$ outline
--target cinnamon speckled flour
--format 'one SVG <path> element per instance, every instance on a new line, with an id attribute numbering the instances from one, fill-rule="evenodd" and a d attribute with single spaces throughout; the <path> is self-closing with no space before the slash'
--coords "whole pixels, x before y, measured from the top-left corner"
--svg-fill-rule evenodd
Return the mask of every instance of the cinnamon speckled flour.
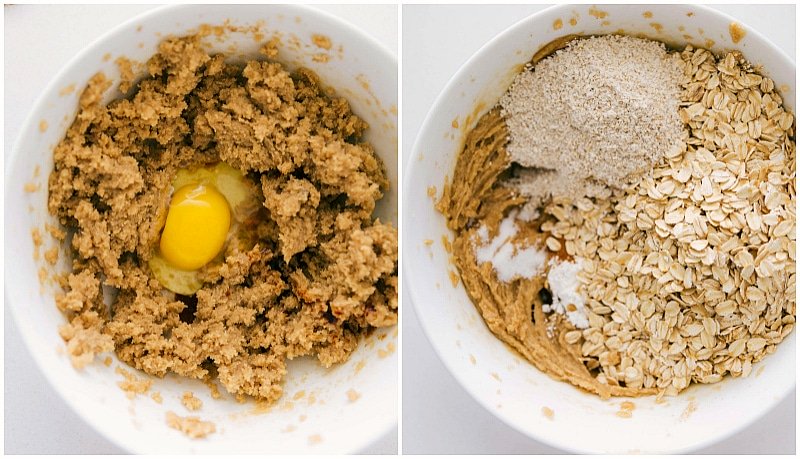
<path id="1" fill-rule="evenodd" d="M 511 159 L 525 168 L 512 180 L 523 195 L 531 197 L 535 206 L 547 195 L 577 197 L 596 194 L 605 186 L 622 188 L 648 170 L 671 150 L 680 150 L 683 127 L 678 115 L 683 67 L 677 54 L 668 54 L 663 43 L 625 36 L 609 35 L 572 41 L 563 49 L 520 73 L 500 103 L 510 134 L 508 152 Z"/>

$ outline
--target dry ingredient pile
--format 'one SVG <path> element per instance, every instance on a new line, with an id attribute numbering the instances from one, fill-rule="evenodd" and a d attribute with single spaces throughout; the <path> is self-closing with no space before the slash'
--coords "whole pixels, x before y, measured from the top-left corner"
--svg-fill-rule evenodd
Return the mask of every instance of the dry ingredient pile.
<path id="1" fill-rule="evenodd" d="M 680 149 L 683 127 L 677 111 L 683 71 L 679 56 L 667 53 L 662 43 L 624 36 L 609 35 L 587 40 L 573 41 L 564 49 L 520 73 L 500 102 L 510 135 L 507 151 L 512 161 L 524 167 L 516 183 L 521 193 L 529 198 L 529 207 L 538 206 L 544 198 L 554 195 L 576 197 L 597 195 L 605 186 L 620 187 L 639 177 L 669 152 Z"/>
<path id="2" fill-rule="evenodd" d="M 521 73 L 499 103 L 468 133 L 453 174 L 437 206 L 454 232 L 453 258 L 465 287 L 490 330 L 545 373 L 600 396 L 674 395 L 694 383 L 715 383 L 726 375 L 745 376 L 793 330 L 795 321 L 796 206 L 795 119 L 785 108 L 772 80 L 761 75 L 736 51 L 720 56 L 687 45 L 682 52 L 667 51 L 662 44 L 644 39 L 607 36 L 564 40 L 552 45 L 560 51 L 532 64 Z"/>
<path id="3" fill-rule="evenodd" d="M 326 367 L 346 360 L 362 337 L 372 329 L 397 322 L 397 230 L 371 216 L 377 202 L 389 185 L 382 163 L 369 144 L 359 141 L 368 124 L 353 114 L 346 100 L 324 94 L 315 75 L 304 68 L 291 73 L 274 60 L 277 43 L 271 40 L 262 50 L 266 58 L 241 64 L 226 63 L 224 55 L 208 55 L 197 36 L 166 39 L 146 64 L 147 74 L 140 82 L 123 82 L 123 89 L 132 88 L 129 96 L 103 105 L 101 96 L 112 85 L 101 73 L 94 76 L 81 96 L 78 115 L 54 151 L 55 168 L 49 179 L 49 209 L 72 235 L 73 269 L 64 283 L 66 291 L 56 302 L 70 322 L 60 329 L 75 367 L 84 367 L 101 352 L 114 351 L 121 360 L 151 375 L 175 374 L 208 380 L 217 378 L 229 393 L 275 402 L 281 395 L 287 360 L 310 354 Z M 191 202 L 197 190 L 182 195 L 176 183 L 203 182 L 205 197 L 221 215 L 191 224 Z M 198 267 L 172 266 L 176 259 L 189 266 L 200 254 L 179 251 L 170 258 L 169 249 L 194 240 L 217 239 L 220 254 Z M 109 307 L 103 302 L 103 286 L 118 290 Z M 179 234 L 165 243 L 174 214 Z M 215 183 L 219 193 L 207 191 Z"/>

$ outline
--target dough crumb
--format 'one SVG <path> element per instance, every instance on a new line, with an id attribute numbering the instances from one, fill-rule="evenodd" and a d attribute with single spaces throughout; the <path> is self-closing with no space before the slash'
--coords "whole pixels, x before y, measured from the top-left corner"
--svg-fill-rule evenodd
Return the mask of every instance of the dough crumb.
<path id="1" fill-rule="evenodd" d="M 31 236 L 34 247 L 34 260 L 39 260 L 39 255 L 40 249 L 43 244 L 43 240 L 41 231 L 37 228 L 33 228 L 31 231 Z"/>
<path id="2" fill-rule="evenodd" d="M 323 35 L 317 34 L 312 35 L 312 42 L 318 47 L 327 50 L 331 49 L 332 43 L 329 37 Z"/>
<path id="3" fill-rule="evenodd" d="M 46 268 L 42 267 L 40 267 L 38 271 L 38 279 L 41 286 L 43 287 L 46 282 L 48 279 L 48 273 Z"/>
<path id="4" fill-rule="evenodd" d="M 187 436 L 194 439 L 204 438 L 210 434 L 216 432 L 216 425 L 212 422 L 204 421 L 197 417 L 193 416 L 182 417 L 171 411 L 167 411 L 166 416 L 166 422 L 168 426 L 181 432 Z"/>
<path id="5" fill-rule="evenodd" d="M 151 397 L 156 403 L 160 404 L 163 402 L 163 398 L 159 391 L 155 391 L 151 393 Z"/>
<path id="6" fill-rule="evenodd" d="M 729 33 L 732 41 L 735 44 L 739 43 L 746 35 L 746 31 L 740 24 L 733 22 L 729 26 Z"/>
<path id="7" fill-rule="evenodd" d="M 149 390 L 152 384 L 152 380 L 145 378 L 139 378 L 132 373 L 119 366 L 114 370 L 117 374 L 122 375 L 125 379 L 117 383 L 120 388 L 124 391 L 129 399 L 133 399 L 140 394 L 146 394 Z"/>
<path id="8" fill-rule="evenodd" d="M 280 43 L 280 38 L 276 36 L 270 39 L 269 41 L 264 44 L 260 51 L 264 55 L 269 58 L 275 58 L 278 56 Z"/>
<path id="9" fill-rule="evenodd" d="M 322 436 L 318 434 L 315 434 L 308 437 L 309 443 L 310 445 L 314 445 L 318 444 L 322 442 Z"/>
<path id="10" fill-rule="evenodd" d="M 59 255 L 59 251 L 58 247 L 51 247 L 53 248 L 47 250 L 44 254 L 44 257 L 47 262 L 51 265 L 55 265 L 57 263 Z"/>
<path id="11" fill-rule="evenodd" d="M 631 418 L 635 408 L 635 404 L 629 401 L 625 401 L 620 404 L 620 410 L 615 413 L 617 417 L 626 418 Z"/>
<path id="12" fill-rule="evenodd" d="M 552 420 L 554 419 L 554 412 L 551 408 L 544 406 L 546 407 L 542 407 L 542 413 L 547 419 Z"/>
<path id="13" fill-rule="evenodd" d="M 354 373 L 357 374 L 366 366 L 366 361 L 362 359 L 358 362 L 356 364 L 354 368 Z"/>
<path id="14" fill-rule="evenodd" d="M 60 228 L 54 225 L 47 223 L 45 225 L 45 229 L 51 236 L 57 240 L 62 241 L 66 239 L 66 233 Z"/>
<path id="15" fill-rule="evenodd" d="M 347 392 L 347 397 L 350 402 L 354 402 L 358 400 L 361 396 L 362 395 L 353 389 L 349 389 Z"/>
<path id="16" fill-rule="evenodd" d="M 386 349 L 378 349 L 378 354 L 379 358 L 385 358 L 389 356 L 393 353 L 395 349 L 394 344 L 390 342 L 389 344 L 388 342 Z"/>
<path id="17" fill-rule="evenodd" d="M 210 394 L 213 399 L 219 399 L 223 396 L 222 395 L 217 384 L 210 380 L 206 380 L 205 383 L 209 388 L 210 390 Z"/>
<path id="18" fill-rule="evenodd" d="M 188 410 L 192 411 L 196 411 L 201 408 L 203 403 L 202 400 L 194 396 L 193 392 L 187 391 L 183 393 L 181 398 L 181 402 Z"/>
<path id="19" fill-rule="evenodd" d="M 457 273 L 452 270 L 448 270 L 448 274 L 453 288 L 457 288 L 459 281 L 459 277 Z"/>
<path id="20" fill-rule="evenodd" d="M 115 60 L 120 73 L 119 91 L 126 94 L 133 86 L 135 79 L 135 75 L 133 61 L 125 57 L 121 56 Z"/>
<path id="21" fill-rule="evenodd" d="M 107 335 L 103 335 L 100 331 L 95 328 L 83 328 L 83 325 L 69 323 L 61 326 L 59 329 L 60 336 L 65 340 L 66 344 L 67 352 L 71 360 L 72 365 L 77 369 L 81 369 L 93 361 L 96 356 L 104 352 L 109 352 L 113 350 L 113 341 Z M 40 282 L 41 278 L 42 270 L 40 270 Z M 56 299 L 58 305 L 58 296 Z"/>
<path id="22" fill-rule="evenodd" d="M 452 254 L 452 245 L 446 235 L 442 235 L 441 238 L 442 244 L 445 250 L 448 254 Z"/>
<path id="23" fill-rule="evenodd" d="M 70 94 L 74 92 L 75 90 L 75 85 L 74 83 L 67 86 L 66 86 L 59 91 L 59 96 L 65 96 Z"/>

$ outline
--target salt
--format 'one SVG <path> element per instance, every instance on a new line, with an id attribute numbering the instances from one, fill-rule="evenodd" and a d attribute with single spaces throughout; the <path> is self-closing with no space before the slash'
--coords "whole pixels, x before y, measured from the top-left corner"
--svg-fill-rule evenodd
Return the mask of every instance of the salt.
<path id="1" fill-rule="evenodd" d="M 545 252 L 535 247 L 518 247 L 512 241 L 518 230 L 516 223 L 517 212 L 511 212 L 501 223 L 497 234 L 493 239 L 489 240 L 488 230 L 484 224 L 478 229 L 477 234 L 479 241 L 475 245 L 475 252 L 479 265 L 490 261 L 495 271 L 499 281 L 507 283 L 519 277 L 529 279 L 542 271 L 546 260 Z"/>
<path id="2" fill-rule="evenodd" d="M 554 258 L 550 263 L 550 268 L 547 277 L 552 297 L 552 304 L 543 306 L 543 312 L 555 312 L 566 315 L 567 320 L 580 329 L 588 328 L 589 324 L 584 302 L 579 290 L 580 283 L 577 276 L 580 270 L 580 258 L 574 262 L 560 261 Z"/>

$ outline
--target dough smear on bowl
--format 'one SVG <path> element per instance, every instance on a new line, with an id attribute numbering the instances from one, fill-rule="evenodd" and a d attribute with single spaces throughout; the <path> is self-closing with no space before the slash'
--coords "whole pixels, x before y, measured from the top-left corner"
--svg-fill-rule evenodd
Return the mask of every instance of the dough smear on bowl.
<path id="1" fill-rule="evenodd" d="M 371 145 L 360 140 L 368 124 L 352 113 L 347 100 L 324 93 L 315 74 L 303 68 L 291 73 L 275 60 L 277 42 L 271 41 L 261 49 L 266 58 L 235 65 L 205 51 L 198 36 L 165 39 L 146 64 L 147 75 L 132 87 L 130 95 L 103 105 L 101 96 L 112 85 L 101 73 L 94 76 L 80 97 L 78 114 L 54 152 L 55 167 L 49 179 L 49 209 L 72 234 L 73 270 L 64 281 L 65 293 L 57 298 L 57 305 L 69 317 L 61 332 L 76 368 L 90 363 L 98 353 L 114 351 L 121 360 L 149 374 L 161 377 L 170 372 L 198 379 L 218 378 L 228 392 L 272 402 L 280 398 L 287 359 L 313 355 L 326 367 L 346 360 L 363 336 L 376 327 L 392 326 L 397 320 L 397 229 L 372 217 L 375 206 L 389 186 L 384 167 Z M 170 236 L 171 252 L 159 244 L 164 226 L 174 220 L 177 233 Z M 103 302 L 103 286 L 116 290 L 110 305 Z M 154 275 L 150 262 L 157 257 L 159 274 Z M 187 207 L 175 211 L 177 195 Z"/>
<path id="2" fill-rule="evenodd" d="M 467 134 L 452 175 L 437 205 L 454 233 L 453 258 L 467 292 L 490 330 L 546 374 L 604 398 L 614 396 L 675 395 L 693 383 L 716 383 L 726 375 L 745 376 L 793 330 L 796 317 L 795 282 L 796 165 L 794 116 L 786 110 L 772 80 L 760 74 L 736 51 L 720 56 L 687 45 L 682 51 L 670 51 L 655 41 L 614 35 L 588 38 L 565 37 L 538 53 L 497 104 Z"/>

